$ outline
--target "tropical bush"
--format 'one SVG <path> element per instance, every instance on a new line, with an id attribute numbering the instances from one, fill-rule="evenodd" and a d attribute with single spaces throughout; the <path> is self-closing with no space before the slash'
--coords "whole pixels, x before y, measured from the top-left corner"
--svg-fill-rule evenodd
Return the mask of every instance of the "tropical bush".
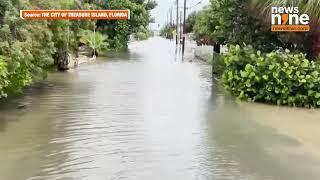
<path id="1" fill-rule="evenodd" d="M 228 90 L 241 99 L 252 101 L 294 106 L 307 106 L 320 107 L 320 89 L 318 73 L 320 69 L 319 64 L 308 60 L 318 60 L 320 49 L 320 33 L 316 29 L 320 22 L 319 18 L 320 14 L 318 1 L 276 0 L 210 0 L 209 6 L 197 13 L 193 28 L 194 39 L 202 43 L 213 45 L 218 48 L 220 44 L 239 44 L 236 46 L 229 46 L 229 52 L 222 58 L 213 57 L 213 72 L 218 75 L 222 73 L 222 79 L 225 86 Z M 306 13 L 310 16 L 311 22 L 311 32 L 303 33 L 284 32 L 278 33 L 270 31 L 270 8 L 273 6 L 296 6 L 300 7 L 301 12 Z"/>
<path id="2" fill-rule="evenodd" d="M 99 20 L 97 23 L 98 30 L 109 37 L 113 37 L 108 39 L 108 42 L 111 49 L 117 49 L 119 50 L 127 48 L 129 40 L 131 35 L 140 31 L 141 27 L 146 28 L 153 19 L 151 16 L 151 10 L 157 6 L 157 2 L 153 0 L 147 0 L 149 1 L 141 0 L 116 0 L 112 1 L 105 1 L 104 0 L 102 4 L 98 3 L 98 6 L 103 9 L 130 9 L 130 21 L 109 21 Z"/>
<path id="3" fill-rule="evenodd" d="M 7 88 L 9 84 L 8 77 L 8 73 L 7 64 L 4 60 L 3 57 L 0 57 L 0 97 L 6 97 L 7 95 L 6 91 L 4 90 Z"/>
<path id="4" fill-rule="evenodd" d="M 138 31 L 139 32 L 134 33 L 134 38 L 137 40 L 147 40 L 151 35 L 152 37 L 153 32 L 147 28 L 146 28 L 142 26 L 141 26 Z"/>
<path id="5" fill-rule="evenodd" d="M 141 40 L 139 41 L 143 40 L 147 40 L 148 39 L 150 35 L 148 33 L 144 32 L 138 32 L 134 34 L 134 38 L 137 40 Z"/>
<path id="6" fill-rule="evenodd" d="M 95 51 L 99 53 L 103 50 L 106 50 L 108 47 L 108 43 L 107 41 L 108 37 L 104 35 L 99 32 L 95 32 L 88 30 L 86 30 L 81 33 L 81 35 L 80 42 L 84 44 L 88 47 L 93 51 L 95 50 Z"/>
<path id="7" fill-rule="evenodd" d="M 77 53 L 79 45 L 84 44 L 93 49 L 102 50 L 107 47 L 118 49 L 127 47 L 128 41 L 130 35 L 137 32 L 142 27 L 146 27 L 151 20 L 150 11 L 158 4 L 152 0 L 145 1 L 143 0 L 135 1 L 137 0 L 101 1 L 85 1 L 79 0 L 69 1 L 61 0 L 49 1 L 31 0 L 25 1 L 11 0 L 0 0 L 0 98 L 5 97 L 10 93 L 14 93 L 21 92 L 24 87 L 31 85 L 33 81 L 45 78 L 48 70 L 51 66 L 59 64 L 59 62 L 66 54 L 66 52 L 73 53 Z M 18 5 L 20 9 L 131 9 L 131 16 L 129 21 L 112 21 L 70 20 L 40 21 L 28 21 L 22 20 L 19 16 Z M 98 31 L 94 37 L 92 31 L 96 26 Z M 94 42 L 94 38 L 96 42 L 94 46 Z"/>
<path id="8" fill-rule="evenodd" d="M 46 76 L 46 68 L 51 64 L 53 64 L 53 55 L 56 51 L 54 44 L 52 31 L 49 29 L 48 22 L 44 21 L 32 21 L 28 22 L 21 19 L 20 18 L 17 10 L 9 0 L 3 9 L 2 15 L 4 14 L 0 23 L 0 53 L 2 65 L 0 69 L 1 76 L 0 77 L 0 81 L 5 82 L 5 86 L 0 84 L 0 98 L 7 96 L 8 93 L 13 93 L 20 92 L 26 86 L 30 85 L 34 79 L 40 79 Z"/>
<path id="9" fill-rule="evenodd" d="M 176 27 L 175 26 L 171 24 L 169 24 L 165 25 L 165 26 L 161 28 L 160 32 L 160 36 L 161 36 L 168 39 L 173 39 L 173 34 L 175 30 Z"/>
<path id="10" fill-rule="evenodd" d="M 196 11 L 192 12 L 188 15 L 188 16 L 186 20 L 186 33 L 191 33 L 193 30 L 196 20 L 197 16 L 198 16 L 198 12 Z"/>
<path id="11" fill-rule="evenodd" d="M 213 44 L 213 43 L 218 41 L 215 36 L 211 26 L 215 26 L 215 20 L 210 15 L 210 10 L 208 9 L 204 9 L 196 14 L 194 18 L 194 24 L 192 28 L 193 33 L 193 37 L 192 38 L 199 44 Z M 220 41 L 221 43 L 225 40 L 221 39 Z"/>
<path id="12" fill-rule="evenodd" d="M 197 13 L 195 20 L 195 24 L 193 28 L 194 39 L 205 44 L 238 44 L 242 46 L 249 44 L 263 52 L 270 52 L 274 50 L 284 48 L 293 51 L 300 50 L 304 50 L 304 45 L 302 41 L 304 34 L 300 33 L 300 38 L 293 38 L 297 37 L 297 33 L 276 33 L 270 31 L 270 23 L 265 21 L 267 16 L 259 14 L 260 10 L 257 13 L 257 9 L 253 8 L 251 4 L 253 0 L 210 0 L 210 5 Z M 265 1 L 258 1 L 262 3 Z"/>
<path id="13" fill-rule="evenodd" d="M 234 46 L 230 46 L 228 53 L 224 56 L 224 60 L 226 67 L 222 79 L 226 89 L 239 98 L 245 100 L 257 102 L 262 102 L 283 105 L 306 107 L 320 107 L 320 64 L 307 60 L 303 54 L 291 53 L 287 50 L 284 52 L 278 51 L 265 54 L 255 50 L 249 46 L 242 48 L 238 45 Z"/>

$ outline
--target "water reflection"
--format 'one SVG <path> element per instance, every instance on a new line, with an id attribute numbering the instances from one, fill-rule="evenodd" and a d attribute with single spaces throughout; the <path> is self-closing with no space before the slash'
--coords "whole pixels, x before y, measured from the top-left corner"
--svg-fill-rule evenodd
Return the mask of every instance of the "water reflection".
<path id="1" fill-rule="evenodd" d="M 279 179 L 289 179 L 293 180 L 310 179 L 319 179 L 319 174 L 318 169 L 320 168 L 319 159 L 315 159 L 309 149 L 305 149 L 304 145 L 296 139 L 288 136 L 282 135 L 275 129 L 269 126 L 265 126 L 258 121 L 255 121 L 254 118 L 266 117 L 265 120 L 270 119 L 265 115 L 275 108 L 265 109 L 266 105 L 261 105 L 257 110 L 263 111 L 257 116 L 253 116 L 251 110 L 255 111 L 257 106 L 247 103 L 238 102 L 227 96 L 217 94 L 220 88 L 212 87 L 217 91 L 212 93 L 211 102 L 211 106 L 208 112 L 208 135 L 209 153 L 211 156 L 208 161 L 214 164 L 210 172 L 217 172 L 212 175 L 218 179 L 268 179 L 272 180 Z M 284 114 L 282 114 L 282 118 L 286 118 Z"/>
<path id="2" fill-rule="evenodd" d="M 28 90 L 24 96 L 12 100 L 1 108 L 0 131 L 0 179 L 18 180 L 23 179 L 33 180 L 38 179 L 95 179 L 154 179 L 191 179 L 248 180 L 319 179 L 319 160 L 306 145 L 308 136 L 302 136 L 299 130 L 291 131 L 287 128 L 288 134 L 281 133 L 285 126 L 278 122 L 288 122 L 288 118 L 292 118 L 286 109 L 275 111 L 278 107 L 240 103 L 222 93 L 217 82 L 211 82 L 210 67 L 200 62 L 181 61 L 174 43 L 160 38 L 154 38 L 148 41 L 131 43 L 129 52 L 120 54 L 112 53 L 95 63 L 84 65 L 75 70 L 65 73 L 52 73 L 47 81 Z M 319 114 L 307 112 L 309 118 L 317 118 Z M 299 111 L 295 115 L 299 120 L 306 111 Z M 26 108 L 16 109 L 20 103 L 27 103 Z M 185 52 L 192 55 L 192 48 Z M 268 118 L 273 120 L 264 123 Z M 302 142 L 299 137 L 304 137 Z"/>

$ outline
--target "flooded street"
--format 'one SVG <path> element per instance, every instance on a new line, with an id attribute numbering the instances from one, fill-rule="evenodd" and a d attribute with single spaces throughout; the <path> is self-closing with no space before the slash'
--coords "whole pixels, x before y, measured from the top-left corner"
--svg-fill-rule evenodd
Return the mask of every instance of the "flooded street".
<path id="1" fill-rule="evenodd" d="M 212 82 L 210 67 L 204 63 L 195 61 L 191 62 L 191 50 L 186 52 L 188 58 L 182 59 L 179 55 L 179 49 L 175 49 L 175 42 L 156 37 L 147 41 L 131 43 L 128 53 L 111 54 L 106 58 L 100 58 L 98 62 L 85 65 L 66 73 L 52 73 L 46 81 L 28 89 L 23 97 L 10 100 L 7 104 L 3 104 L 0 111 L 0 180 L 116 180 L 120 179 L 155 180 L 320 180 L 320 134 L 317 130 L 320 125 L 320 111 L 316 110 L 295 109 L 239 102 L 224 94 L 218 82 Z M 16 107 L 21 103 L 26 104 L 25 108 L 20 109 Z"/>

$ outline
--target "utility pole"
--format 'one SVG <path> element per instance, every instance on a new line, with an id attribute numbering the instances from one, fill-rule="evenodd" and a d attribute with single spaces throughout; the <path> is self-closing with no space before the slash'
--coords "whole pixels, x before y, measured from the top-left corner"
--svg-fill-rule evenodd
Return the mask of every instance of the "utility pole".
<path id="1" fill-rule="evenodd" d="M 184 10 L 183 25 L 183 39 L 182 50 L 182 54 L 184 54 L 185 48 L 185 44 L 186 36 L 185 38 L 186 34 L 186 10 L 187 6 L 186 8 L 187 1 L 186 3 L 187 0 L 184 0 Z"/>
<path id="2" fill-rule="evenodd" d="M 170 27 L 174 26 L 173 25 L 173 8 L 171 6 L 170 11 Z"/>
<path id="3" fill-rule="evenodd" d="M 179 20 L 179 0 L 176 0 L 176 12 L 177 10 L 176 15 L 176 45 L 178 45 L 178 40 L 179 26 L 179 22 L 178 24 Z"/>
<path id="4" fill-rule="evenodd" d="M 182 28 L 183 30 L 182 25 L 182 11 L 180 11 L 180 20 L 179 24 L 180 32 L 180 39 L 179 40 L 181 44 L 182 32 Z"/>
<path id="5" fill-rule="evenodd" d="M 167 20 L 166 25 L 168 25 L 169 21 L 169 10 L 167 13 Z"/>

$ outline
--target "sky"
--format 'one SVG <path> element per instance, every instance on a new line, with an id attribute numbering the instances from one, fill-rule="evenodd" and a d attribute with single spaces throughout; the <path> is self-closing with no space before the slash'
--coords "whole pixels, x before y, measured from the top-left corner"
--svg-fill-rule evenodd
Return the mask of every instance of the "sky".
<path id="1" fill-rule="evenodd" d="M 173 15 L 175 21 L 176 13 L 176 0 L 157 0 L 158 4 L 158 5 L 152 12 L 152 14 L 155 19 L 155 23 L 158 24 L 163 25 L 166 23 L 167 19 L 167 14 L 169 10 L 172 6 L 173 10 L 174 8 Z M 194 6 L 194 7 L 189 9 L 187 13 L 187 14 L 193 11 L 202 9 L 205 6 L 209 4 L 209 0 L 186 0 L 187 2 L 187 7 L 191 7 Z M 179 0 L 179 4 L 181 12 L 183 9 L 183 1 L 185 0 Z M 195 5 L 199 3 L 200 2 L 202 2 L 198 5 Z"/>

